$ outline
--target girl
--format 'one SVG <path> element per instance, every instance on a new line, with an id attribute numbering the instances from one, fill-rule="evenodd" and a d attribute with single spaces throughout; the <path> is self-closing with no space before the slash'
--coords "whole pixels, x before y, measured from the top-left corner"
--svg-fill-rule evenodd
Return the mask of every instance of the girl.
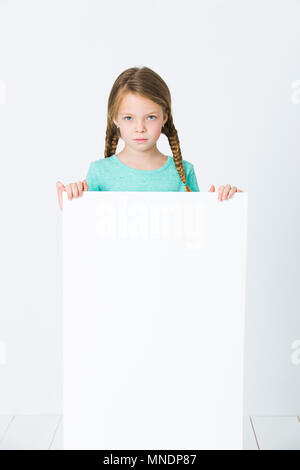
<path id="1" fill-rule="evenodd" d="M 56 184 L 60 208 L 62 209 L 62 191 L 66 191 L 69 199 L 83 195 L 83 191 L 200 191 L 193 164 L 182 159 L 178 135 L 173 120 L 171 105 L 171 96 L 168 86 L 159 75 L 148 67 L 134 67 L 126 70 L 119 75 L 114 83 L 109 96 L 105 148 L 104 157 L 90 163 L 86 179 L 81 182 L 73 183 L 64 186 L 59 180 Z M 155 145 L 162 132 L 168 139 L 173 157 L 161 153 Z M 227 184 L 219 187 L 218 192 L 219 201 L 232 197 L 235 192 L 243 191 Z M 123 149 L 117 156 L 115 152 L 120 137 L 126 142 Z M 211 185 L 209 192 L 215 192 L 215 185 Z"/>

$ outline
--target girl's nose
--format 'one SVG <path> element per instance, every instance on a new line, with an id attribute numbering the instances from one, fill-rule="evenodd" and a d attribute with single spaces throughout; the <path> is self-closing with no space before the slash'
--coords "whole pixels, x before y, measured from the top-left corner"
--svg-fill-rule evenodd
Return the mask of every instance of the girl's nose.
<path id="1" fill-rule="evenodd" d="M 142 123 L 137 123 L 136 127 L 136 131 L 145 131 L 146 129 L 145 125 L 143 124 L 145 123 L 140 122 Z"/>

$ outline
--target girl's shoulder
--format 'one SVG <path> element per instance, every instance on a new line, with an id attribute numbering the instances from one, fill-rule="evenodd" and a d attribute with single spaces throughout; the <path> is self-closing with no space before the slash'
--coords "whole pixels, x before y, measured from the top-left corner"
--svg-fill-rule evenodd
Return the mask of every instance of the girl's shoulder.
<path id="1" fill-rule="evenodd" d="M 185 170 L 192 170 L 194 167 L 194 165 L 190 162 L 187 160 L 182 159 L 182 162 Z M 175 165 L 174 160 L 175 159 L 171 156 L 168 156 L 173 160 L 173 164 Z"/>
<path id="2" fill-rule="evenodd" d="M 103 173 L 110 172 L 114 166 L 114 162 L 112 156 L 110 157 L 104 157 L 104 156 L 90 162 L 89 167 L 88 174 L 95 174 L 99 175 L 99 173 Z"/>
<path id="3" fill-rule="evenodd" d="M 190 172 L 194 170 L 194 164 L 189 161 L 185 160 L 182 160 L 185 171 Z"/>
<path id="4" fill-rule="evenodd" d="M 182 163 L 188 167 L 192 167 L 193 165 L 194 164 L 188 161 L 183 159 L 182 161 L 184 162 Z"/>
<path id="5" fill-rule="evenodd" d="M 111 164 L 112 160 L 113 159 L 111 158 L 115 156 L 105 157 L 104 156 L 92 161 L 91 164 L 92 164 L 96 166 L 108 165 Z"/>

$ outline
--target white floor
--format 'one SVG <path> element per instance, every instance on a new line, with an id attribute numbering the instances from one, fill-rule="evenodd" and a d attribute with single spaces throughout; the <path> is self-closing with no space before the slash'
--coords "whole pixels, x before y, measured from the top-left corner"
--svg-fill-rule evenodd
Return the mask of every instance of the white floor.
<path id="1" fill-rule="evenodd" d="M 62 450 L 62 415 L 0 415 L 0 450 Z M 251 417 L 244 417 L 244 435 L 243 437 L 245 450 L 300 450 L 300 416 L 278 416 L 274 417 L 258 416 Z"/>

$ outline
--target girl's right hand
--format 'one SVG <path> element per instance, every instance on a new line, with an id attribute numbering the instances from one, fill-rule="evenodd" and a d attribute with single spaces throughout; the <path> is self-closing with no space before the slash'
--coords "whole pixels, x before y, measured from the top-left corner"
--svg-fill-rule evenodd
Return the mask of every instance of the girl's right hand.
<path id="1" fill-rule="evenodd" d="M 77 198 L 78 197 L 82 197 L 83 193 L 83 191 L 88 191 L 88 186 L 86 180 L 81 181 L 83 182 L 71 183 L 65 186 L 59 181 L 56 183 L 59 205 L 62 211 L 63 205 L 62 192 L 66 190 L 69 201 L 70 200 L 74 198 L 73 197 Z"/>

